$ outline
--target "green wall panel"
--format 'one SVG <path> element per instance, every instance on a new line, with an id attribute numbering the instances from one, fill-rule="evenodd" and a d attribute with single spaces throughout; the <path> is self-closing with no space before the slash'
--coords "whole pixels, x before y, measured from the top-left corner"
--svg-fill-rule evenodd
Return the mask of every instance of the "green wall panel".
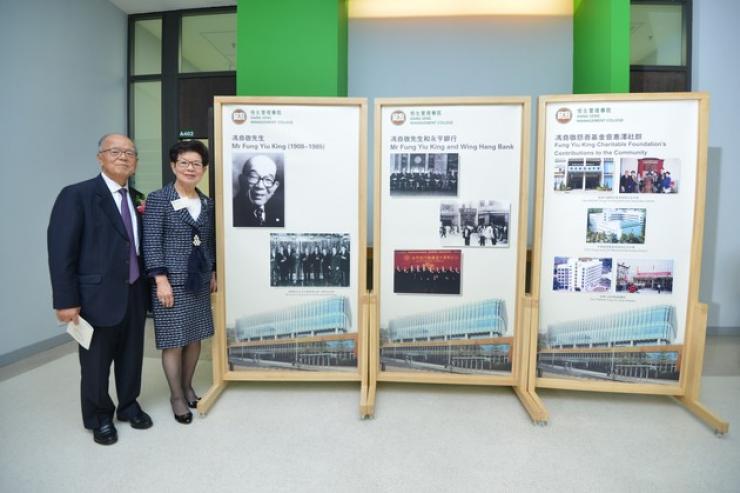
<path id="1" fill-rule="evenodd" d="M 237 7 L 237 95 L 278 96 L 347 96 L 347 9 L 346 0 L 238 0 Z"/>
<path id="2" fill-rule="evenodd" d="M 630 30 L 630 0 L 574 0 L 573 35 L 573 92 L 577 94 L 582 93 L 614 93 L 629 92 L 630 56 L 629 34 Z"/>

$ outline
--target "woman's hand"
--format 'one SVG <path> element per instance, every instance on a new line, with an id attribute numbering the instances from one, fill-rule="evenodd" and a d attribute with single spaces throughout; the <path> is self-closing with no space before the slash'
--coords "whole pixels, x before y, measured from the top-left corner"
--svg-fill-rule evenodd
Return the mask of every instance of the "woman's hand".
<path id="1" fill-rule="evenodd" d="M 156 295 L 163 307 L 167 308 L 171 308 L 174 304 L 174 297 L 171 286 L 166 275 L 155 275 L 156 285 Z"/>
<path id="2" fill-rule="evenodd" d="M 217 273 L 213 272 L 210 281 L 210 291 L 211 293 L 215 293 L 217 291 L 217 287 L 216 274 Z"/>

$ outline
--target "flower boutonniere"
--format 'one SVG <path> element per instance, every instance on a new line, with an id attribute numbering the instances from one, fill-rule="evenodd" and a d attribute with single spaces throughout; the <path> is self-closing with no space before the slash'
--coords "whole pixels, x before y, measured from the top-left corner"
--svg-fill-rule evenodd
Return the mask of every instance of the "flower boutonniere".
<path id="1" fill-rule="evenodd" d="M 138 192 L 135 194 L 134 201 L 134 205 L 136 210 L 139 214 L 143 214 L 145 212 L 146 202 L 146 196 L 142 193 Z"/>

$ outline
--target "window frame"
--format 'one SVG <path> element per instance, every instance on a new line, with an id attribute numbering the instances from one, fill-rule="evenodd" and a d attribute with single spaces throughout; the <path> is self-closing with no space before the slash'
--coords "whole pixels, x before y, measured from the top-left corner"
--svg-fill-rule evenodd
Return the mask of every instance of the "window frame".
<path id="1" fill-rule="evenodd" d="M 127 66 L 127 84 L 126 97 L 127 119 L 126 126 L 128 134 L 134 138 L 134 109 L 133 86 L 138 82 L 157 81 L 161 83 L 161 155 L 162 185 L 174 180 L 174 175 L 170 168 L 168 155 L 170 147 L 180 140 L 178 124 L 180 117 L 178 103 L 180 80 L 190 78 L 202 78 L 236 76 L 236 71 L 194 72 L 179 73 L 180 46 L 182 31 L 182 18 L 191 15 L 213 15 L 229 13 L 236 14 L 236 6 L 223 6 L 134 14 L 128 15 Z M 134 75 L 134 30 L 136 21 L 161 19 L 162 25 L 161 56 L 161 65 L 159 74 Z M 212 134 L 206 137 L 212 142 Z"/>

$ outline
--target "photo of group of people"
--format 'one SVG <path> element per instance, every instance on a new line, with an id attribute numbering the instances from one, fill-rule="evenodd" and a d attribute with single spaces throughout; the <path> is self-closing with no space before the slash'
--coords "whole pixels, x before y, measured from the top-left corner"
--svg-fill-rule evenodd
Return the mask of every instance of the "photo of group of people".
<path id="1" fill-rule="evenodd" d="M 458 189 L 459 155 L 455 153 L 404 153 L 390 155 L 390 195 L 412 195 L 416 196 L 433 195 L 444 195 L 457 196 Z"/>
<path id="2" fill-rule="evenodd" d="M 314 234 L 304 233 L 300 234 L 272 233 L 270 237 L 270 285 L 274 287 L 308 287 L 325 286 L 346 287 L 350 285 L 350 234 Z"/>
<path id="3" fill-rule="evenodd" d="M 553 270 L 552 291 L 595 293 L 616 292 L 626 294 L 671 294 L 673 286 L 673 260 L 665 260 L 622 258 L 615 259 L 607 258 L 573 257 L 555 256 L 553 264 Z"/>
<path id="4" fill-rule="evenodd" d="M 588 208 L 587 213 L 587 224 L 586 243 L 610 243 L 645 244 L 646 209 L 642 208 Z"/>
<path id="5" fill-rule="evenodd" d="M 627 194 L 669 194 L 678 193 L 680 169 L 680 160 L 676 159 L 642 158 L 644 159 L 622 158 L 620 166 L 619 192 Z"/>
<path id="6" fill-rule="evenodd" d="M 509 239 L 510 203 L 496 200 L 477 200 L 479 201 L 461 202 L 444 201 L 440 203 L 440 221 L 439 234 L 441 247 L 508 247 Z"/>
<path id="7" fill-rule="evenodd" d="M 285 227 L 284 206 L 285 182 L 284 157 L 283 153 L 234 153 L 232 167 L 233 206 L 232 213 L 234 227 L 262 227 L 281 228 Z"/>
<path id="8" fill-rule="evenodd" d="M 394 255 L 394 293 L 452 294 L 460 294 L 461 268 L 461 250 L 395 250 Z"/>

